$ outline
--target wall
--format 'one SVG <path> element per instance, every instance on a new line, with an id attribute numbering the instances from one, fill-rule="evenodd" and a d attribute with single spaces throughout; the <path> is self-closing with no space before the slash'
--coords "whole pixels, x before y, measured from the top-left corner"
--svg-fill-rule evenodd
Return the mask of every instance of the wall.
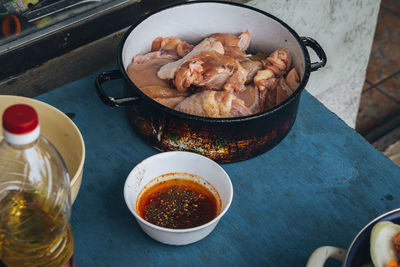
<path id="1" fill-rule="evenodd" d="M 345 121 L 348 125 L 354 128 L 357 114 L 361 91 L 364 83 L 366 69 L 373 39 L 380 4 L 380 0 L 300 0 L 253 0 L 249 1 L 235 1 L 256 7 L 282 19 L 301 36 L 309 36 L 318 41 L 328 56 L 328 62 L 325 68 L 311 74 L 307 90 Z M 317 56 L 311 58 L 317 59 Z"/>

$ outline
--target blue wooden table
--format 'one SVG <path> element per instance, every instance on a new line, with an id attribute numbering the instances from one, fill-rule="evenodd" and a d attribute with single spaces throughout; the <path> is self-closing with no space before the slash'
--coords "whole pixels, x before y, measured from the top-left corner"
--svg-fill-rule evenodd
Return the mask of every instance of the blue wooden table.
<path id="1" fill-rule="evenodd" d="M 346 248 L 360 229 L 372 219 L 385 212 L 400 206 L 400 169 L 381 153 L 377 151 L 335 115 L 328 110 L 307 92 L 303 93 L 296 122 L 288 136 L 274 149 L 258 157 L 243 162 L 221 165 L 230 176 L 234 187 L 234 197 L 230 209 L 210 235 L 204 239 L 191 245 L 178 247 L 165 245 L 152 240 L 141 230 L 125 204 L 123 196 L 123 188 L 126 177 L 134 166 L 142 160 L 158 152 L 146 144 L 133 130 L 123 109 L 108 107 L 101 102 L 96 93 L 94 85 L 95 74 L 42 95 L 36 98 L 54 106 L 65 112 L 74 114 L 73 120 L 81 131 L 85 141 L 87 153 L 82 184 L 78 197 L 73 207 L 71 221 L 74 233 L 77 266 L 212 266 L 304 266 L 313 250 L 322 245 L 331 245 Z M 121 81 L 111 83 L 110 87 L 121 87 Z"/>

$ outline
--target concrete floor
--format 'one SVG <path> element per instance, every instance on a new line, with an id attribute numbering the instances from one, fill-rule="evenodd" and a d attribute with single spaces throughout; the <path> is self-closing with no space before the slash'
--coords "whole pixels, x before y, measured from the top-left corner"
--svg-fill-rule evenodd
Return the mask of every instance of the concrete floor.
<path id="1" fill-rule="evenodd" d="M 373 44 L 367 70 L 366 78 L 362 93 L 356 124 L 356 130 L 375 146 L 378 149 L 382 151 L 390 157 L 397 160 L 400 165 L 400 58 L 400 1 L 396 0 L 382 0 Z"/>
<path id="2" fill-rule="evenodd" d="M 356 124 L 356 130 L 361 134 L 365 136 L 376 128 L 400 113 L 400 1 L 396 0 L 382 0 L 381 7 L 378 18 L 378 21 L 371 53 L 367 69 L 366 79 L 362 94 L 359 111 Z"/>

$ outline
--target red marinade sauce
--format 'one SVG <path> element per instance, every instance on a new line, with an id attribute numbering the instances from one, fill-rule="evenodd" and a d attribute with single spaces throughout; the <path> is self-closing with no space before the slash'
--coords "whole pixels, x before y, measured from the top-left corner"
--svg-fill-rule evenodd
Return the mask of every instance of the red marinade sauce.
<path id="1" fill-rule="evenodd" d="M 151 223 L 161 227 L 176 229 L 183 229 L 190 228 L 202 225 L 210 221 L 216 217 L 219 211 L 216 197 L 206 187 L 199 183 L 188 179 L 172 179 L 163 181 L 151 186 L 143 192 L 138 201 L 137 208 L 138 213 L 142 218 Z"/>

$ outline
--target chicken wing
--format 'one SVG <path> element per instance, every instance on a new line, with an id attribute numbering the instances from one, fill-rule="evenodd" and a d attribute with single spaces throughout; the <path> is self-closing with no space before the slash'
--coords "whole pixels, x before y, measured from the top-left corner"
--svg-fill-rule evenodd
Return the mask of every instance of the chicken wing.
<path id="1" fill-rule="evenodd" d="M 283 49 L 278 49 L 273 52 L 269 56 L 265 61 L 265 65 L 264 68 L 272 70 L 277 76 L 281 76 L 285 75 L 290 68 L 291 66 L 292 58 L 291 60 L 291 55 L 289 50 L 285 48 L 281 48 Z"/>

